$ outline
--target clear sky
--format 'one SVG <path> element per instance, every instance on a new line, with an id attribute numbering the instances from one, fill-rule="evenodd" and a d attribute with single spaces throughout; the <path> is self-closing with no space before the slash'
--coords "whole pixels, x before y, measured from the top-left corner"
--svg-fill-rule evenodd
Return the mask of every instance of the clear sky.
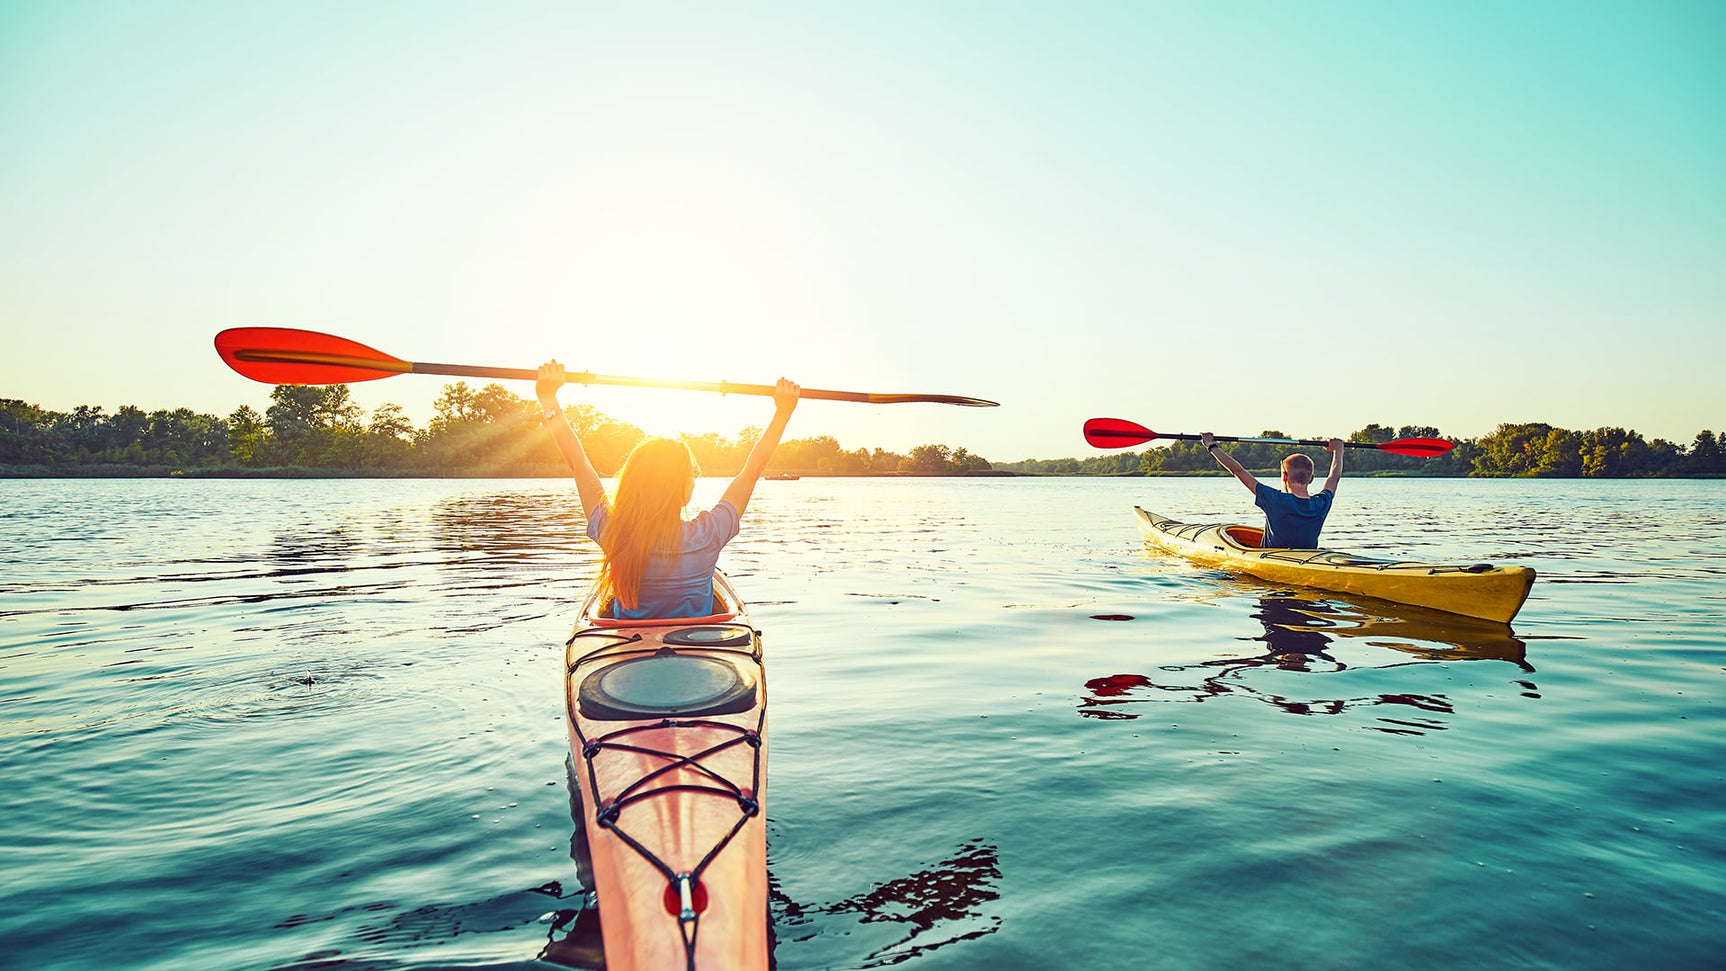
<path id="1" fill-rule="evenodd" d="M 888 3 L 295 2 L 0 0 L 0 395 L 48 406 L 263 408 L 269 389 L 231 374 L 210 349 L 216 331 L 239 324 L 303 327 L 347 336 L 409 360 L 530 367 L 553 354 L 573 368 L 618 374 L 767 383 L 782 373 L 815 388 L 974 395 L 1001 401 L 1001 409 L 807 403 L 788 436 L 834 435 L 846 448 L 947 443 L 999 461 L 1092 454 L 1078 433 L 1088 416 L 1127 417 L 1163 431 L 1340 436 L 1369 423 L 1436 425 L 1445 435 L 1480 436 L 1504 420 L 1628 428 L 1682 442 L 1726 422 L 1726 5 L 1718 2 Z M 656 433 L 735 431 L 769 416 L 766 400 L 625 388 L 564 393 Z M 361 404 L 399 403 L 422 425 L 445 379 L 408 376 L 354 387 Z"/>

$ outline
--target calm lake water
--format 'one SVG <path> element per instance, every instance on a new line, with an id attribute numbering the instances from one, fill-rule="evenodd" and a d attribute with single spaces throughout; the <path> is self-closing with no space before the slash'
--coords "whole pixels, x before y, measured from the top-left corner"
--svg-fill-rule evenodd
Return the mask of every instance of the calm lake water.
<path id="1" fill-rule="evenodd" d="M 1248 494 L 1227 479 L 805 480 L 761 483 L 742 535 L 721 559 L 763 629 L 772 691 L 769 847 L 778 968 L 1421 967 L 1437 965 L 1719 967 L 1726 930 L 1726 482 L 1345 480 L 1326 545 L 1406 558 L 1526 563 L 1541 574 L 1513 632 L 1238 580 L 1143 549 L 1130 512 L 1134 503 L 1179 519 L 1254 522 Z M 6 783 L 0 830 L 0 965 L 37 968 L 531 968 L 585 901 L 575 882 L 561 691 L 561 646 L 595 559 L 566 484 L 550 481 L 154 481 L 0 481 L 0 748 Z M 712 502 L 725 483 L 703 479 L 697 498 Z"/>

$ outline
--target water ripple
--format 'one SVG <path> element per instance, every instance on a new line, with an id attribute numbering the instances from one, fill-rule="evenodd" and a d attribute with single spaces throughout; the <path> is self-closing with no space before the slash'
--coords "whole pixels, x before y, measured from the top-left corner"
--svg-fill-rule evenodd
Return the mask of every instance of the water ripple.
<path id="1" fill-rule="evenodd" d="M 1595 966 L 1647 960 L 1704 967 L 1717 949 L 1703 932 L 1726 899 L 1726 779 L 1721 772 L 1726 484 L 1350 480 L 1326 530 L 1327 543 L 1383 556 L 1528 562 L 1542 577 L 1513 630 L 1246 580 L 1145 550 L 1130 516 L 1135 503 L 1182 519 L 1250 519 L 1248 500 L 1219 479 L 805 480 L 756 495 L 745 530 L 723 558 L 763 626 L 773 700 L 769 846 L 777 966 L 1119 966 L 1122 954 L 1189 963 L 1401 967 L 1420 961 Z M 0 482 L 0 756 L 7 768 L 7 889 L 0 892 L 0 932 L 20 967 L 169 969 L 527 967 L 534 961 L 593 965 L 593 909 L 580 891 L 567 779 L 560 645 L 597 556 L 564 482 Z M 710 503 L 725 483 L 702 479 L 696 495 Z"/>

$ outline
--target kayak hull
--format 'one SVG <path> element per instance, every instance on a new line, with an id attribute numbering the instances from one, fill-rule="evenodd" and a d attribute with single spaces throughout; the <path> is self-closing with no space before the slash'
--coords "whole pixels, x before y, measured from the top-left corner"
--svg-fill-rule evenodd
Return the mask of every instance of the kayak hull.
<path id="1" fill-rule="evenodd" d="M 716 614 L 703 618 L 628 622 L 604 618 L 608 591 L 591 591 L 565 653 L 566 714 L 608 969 L 765 968 L 769 965 L 765 820 L 766 688 L 758 634 L 726 578 L 715 574 Z M 671 668 L 671 676 L 652 674 L 655 668 Z"/>
<path id="2" fill-rule="evenodd" d="M 1259 528 L 1226 524 L 1191 524 L 1178 522 L 1134 506 L 1135 518 L 1147 544 L 1206 565 L 1272 582 L 1297 585 L 1411 605 L 1508 625 L 1526 601 L 1537 574 L 1530 567 L 1483 564 L 1445 565 L 1394 561 L 1323 549 L 1264 549 L 1257 546 L 1263 532 Z"/>

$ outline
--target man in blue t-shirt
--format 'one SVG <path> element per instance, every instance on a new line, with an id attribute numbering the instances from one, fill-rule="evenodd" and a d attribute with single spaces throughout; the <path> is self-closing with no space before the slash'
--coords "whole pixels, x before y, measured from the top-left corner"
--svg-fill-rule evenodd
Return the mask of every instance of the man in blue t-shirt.
<path id="1" fill-rule="evenodd" d="M 1332 437 L 1326 447 L 1332 456 L 1330 470 L 1323 489 L 1316 495 L 1308 494 L 1314 471 L 1312 459 L 1297 452 L 1282 461 L 1282 492 L 1262 483 L 1228 454 L 1220 450 L 1209 431 L 1200 435 L 1201 444 L 1255 495 L 1255 504 L 1266 513 L 1261 548 L 1317 549 L 1319 534 L 1332 503 L 1343 468 L 1343 441 Z"/>

